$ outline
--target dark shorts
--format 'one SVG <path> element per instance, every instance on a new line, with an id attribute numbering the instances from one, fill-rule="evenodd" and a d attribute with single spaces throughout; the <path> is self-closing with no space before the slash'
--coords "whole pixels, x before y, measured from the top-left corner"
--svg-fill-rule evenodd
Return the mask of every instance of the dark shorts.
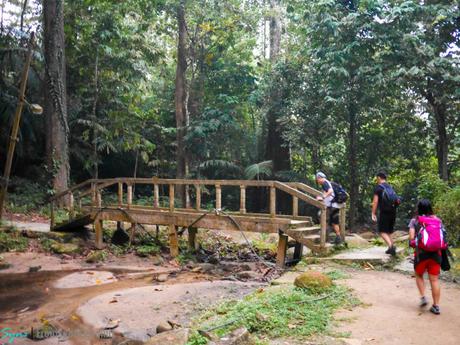
<path id="1" fill-rule="evenodd" d="M 378 231 L 383 233 L 387 233 L 390 234 L 394 232 L 394 228 L 396 217 L 396 212 L 380 212 L 378 220 Z"/>
<path id="2" fill-rule="evenodd" d="M 329 209 L 328 207 L 329 219 L 329 224 L 330 226 L 335 225 L 339 225 L 339 217 L 340 209 L 339 209 L 331 207 Z"/>

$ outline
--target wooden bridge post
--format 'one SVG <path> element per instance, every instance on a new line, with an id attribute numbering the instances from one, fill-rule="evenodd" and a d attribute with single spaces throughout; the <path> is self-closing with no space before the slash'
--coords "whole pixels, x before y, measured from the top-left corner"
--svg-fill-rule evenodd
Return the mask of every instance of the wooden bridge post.
<path id="1" fill-rule="evenodd" d="M 327 211 L 326 207 L 323 207 L 321 210 L 320 225 L 321 229 L 320 236 L 320 245 L 323 250 L 326 246 L 327 234 Z"/>
<path id="2" fill-rule="evenodd" d="M 127 187 L 127 207 L 129 210 L 132 204 L 133 194 L 133 188 L 131 184 L 128 184 Z"/>
<path id="3" fill-rule="evenodd" d="M 195 252 L 197 248 L 196 238 L 197 232 L 197 228 L 193 227 L 192 228 L 188 228 L 188 246 L 190 251 Z"/>
<path id="4" fill-rule="evenodd" d="M 270 215 L 271 217 L 275 217 L 276 215 L 276 188 L 274 187 L 270 187 Z"/>
<path id="5" fill-rule="evenodd" d="M 154 184 L 154 208 L 159 208 L 160 204 L 159 206 L 159 186 L 158 184 Z"/>
<path id="6" fill-rule="evenodd" d="M 221 209 L 222 207 L 222 199 L 221 201 L 222 193 L 220 184 L 215 186 L 216 190 L 216 203 L 215 205 L 216 209 Z"/>
<path id="7" fill-rule="evenodd" d="M 279 231 L 279 236 L 277 252 L 276 263 L 277 266 L 282 268 L 285 264 L 286 255 L 288 243 L 288 236 L 286 236 L 283 232 Z"/>
<path id="8" fill-rule="evenodd" d="M 346 234 L 346 204 L 344 204 L 342 208 L 341 207 L 339 215 L 340 230 L 341 236 L 343 241 L 344 240 L 345 242 Z"/>
<path id="9" fill-rule="evenodd" d="M 179 250 L 178 237 L 177 230 L 175 224 L 170 224 L 169 227 L 169 237 L 170 249 L 170 253 L 172 257 L 177 257 L 179 254 Z"/>
<path id="10" fill-rule="evenodd" d="M 201 189 L 200 185 L 195 185 L 196 193 L 196 204 L 195 209 L 199 211 L 201 208 Z"/>
<path id="11" fill-rule="evenodd" d="M 94 221 L 95 237 L 95 245 L 97 249 L 102 249 L 103 247 L 103 221 L 100 219 L 96 219 L 95 223 Z"/>
<path id="12" fill-rule="evenodd" d="M 96 194 L 97 206 L 99 208 L 103 207 L 102 206 L 102 201 L 101 192 L 98 188 Z"/>
<path id="13" fill-rule="evenodd" d="M 123 203 L 123 184 L 124 183 L 120 182 L 118 184 L 118 206 L 121 207 L 122 207 Z"/>
<path id="14" fill-rule="evenodd" d="M 191 203 L 189 189 L 189 185 L 185 185 L 185 193 L 186 199 L 185 204 L 186 202 L 185 207 L 186 209 L 190 209 L 191 207 Z"/>
<path id="15" fill-rule="evenodd" d="M 54 200 L 50 202 L 50 231 L 52 231 L 55 225 L 55 221 L 54 206 Z"/>
<path id="16" fill-rule="evenodd" d="M 245 214 L 246 212 L 246 188 L 244 185 L 240 185 L 240 213 Z"/>
<path id="17" fill-rule="evenodd" d="M 292 208 L 293 216 L 297 217 L 298 215 L 298 208 L 299 204 L 298 197 L 293 196 L 293 203 Z"/>
<path id="18" fill-rule="evenodd" d="M 95 183 L 91 183 L 91 206 L 94 207 L 95 207 L 97 202 L 96 191 L 96 185 Z"/>
<path id="19" fill-rule="evenodd" d="M 170 184 L 169 187 L 169 208 L 170 212 L 174 212 L 175 206 L 175 188 L 174 184 Z"/>
<path id="20" fill-rule="evenodd" d="M 69 195 L 69 216 L 70 220 L 74 219 L 75 217 L 74 199 L 74 196 L 72 192 Z"/>

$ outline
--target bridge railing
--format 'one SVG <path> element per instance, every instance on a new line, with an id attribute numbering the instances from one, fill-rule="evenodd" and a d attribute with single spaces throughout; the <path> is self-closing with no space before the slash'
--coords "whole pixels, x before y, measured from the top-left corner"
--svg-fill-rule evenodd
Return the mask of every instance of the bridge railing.
<path id="1" fill-rule="evenodd" d="M 269 188 L 268 212 L 256 214 L 271 217 L 288 217 L 296 219 L 306 218 L 299 214 L 299 201 L 302 201 L 322 211 L 320 217 L 321 237 L 321 245 L 325 247 L 327 225 L 326 208 L 323 202 L 316 200 L 317 196 L 322 194 L 320 191 L 302 183 L 292 182 L 241 180 L 212 180 L 188 179 L 137 178 L 127 178 L 99 179 L 90 179 L 53 196 L 50 201 L 51 212 L 51 228 L 55 226 L 54 206 L 65 204 L 69 215 L 69 220 L 73 219 L 83 206 L 90 207 L 95 210 L 103 207 L 102 191 L 112 187 L 111 193 L 113 194 L 113 186 L 117 186 L 116 206 L 124 208 L 148 207 L 154 209 L 172 212 L 189 211 L 204 211 L 201 203 L 203 190 L 209 186 L 213 186 L 215 194 L 214 207 L 222 210 L 222 187 L 227 186 L 239 187 L 239 210 L 232 213 L 248 215 L 246 205 L 246 193 L 248 188 L 257 187 Z M 151 185 L 153 189 L 153 200 L 149 207 L 137 205 L 133 202 L 133 189 L 135 185 Z M 283 215 L 277 212 L 276 197 L 278 192 L 284 192 L 292 197 L 292 215 Z M 187 189 L 194 188 L 195 194 L 194 206 L 189 198 L 190 193 L 186 193 L 185 207 L 179 207 L 175 197 L 177 186 L 182 186 Z M 167 193 L 167 207 L 160 205 L 160 186 L 163 191 L 166 185 Z M 114 206 L 114 198 L 112 197 L 110 206 Z"/>

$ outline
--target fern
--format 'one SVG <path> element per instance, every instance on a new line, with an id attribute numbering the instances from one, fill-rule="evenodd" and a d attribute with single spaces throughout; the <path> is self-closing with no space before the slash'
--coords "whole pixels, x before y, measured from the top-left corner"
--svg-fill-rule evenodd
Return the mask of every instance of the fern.
<path id="1" fill-rule="evenodd" d="M 261 176 L 269 177 L 273 175 L 273 163 L 270 159 L 269 161 L 265 161 L 258 163 L 253 164 L 249 166 L 245 169 L 245 177 L 248 179 L 255 179 L 259 180 Z"/>

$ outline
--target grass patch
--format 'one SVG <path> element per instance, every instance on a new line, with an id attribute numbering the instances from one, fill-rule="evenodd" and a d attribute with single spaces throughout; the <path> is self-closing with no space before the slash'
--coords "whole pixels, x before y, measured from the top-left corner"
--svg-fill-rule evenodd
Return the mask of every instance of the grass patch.
<path id="1" fill-rule="evenodd" d="M 22 236 L 20 232 L 16 231 L 0 231 L 0 252 L 11 252 L 9 251 L 21 252 L 25 251 L 28 247 L 28 239 Z"/>
<path id="2" fill-rule="evenodd" d="M 160 253 L 160 247 L 156 245 L 152 244 L 148 244 L 150 245 L 143 245 L 136 247 L 136 252 L 138 256 L 145 257 L 158 254 Z"/>
<path id="3" fill-rule="evenodd" d="M 213 307 L 207 311 L 198 319 L 194 323 L 201 329 L 205 329 L 234 322 L 215 331 L 218 336 L 222 336 L 239 327 L 245 327 L 253 334 L 263 340 L 289 336 L 299 338 L 306 338 L 314 335 L 328 332 L 333 319 L 333 312 L 339 308 L 356 306 L 360 304 L 359 300 L 352 296 L 350 291 L 346 286 L 334 285 L 319 295 L 310 291 L 289 286 L 273 287 L 264 290 L 260 290 L 238 301 L 231 300 Z M 195 333 L 187 345 L 205 344 L 201 336 Z"/>

